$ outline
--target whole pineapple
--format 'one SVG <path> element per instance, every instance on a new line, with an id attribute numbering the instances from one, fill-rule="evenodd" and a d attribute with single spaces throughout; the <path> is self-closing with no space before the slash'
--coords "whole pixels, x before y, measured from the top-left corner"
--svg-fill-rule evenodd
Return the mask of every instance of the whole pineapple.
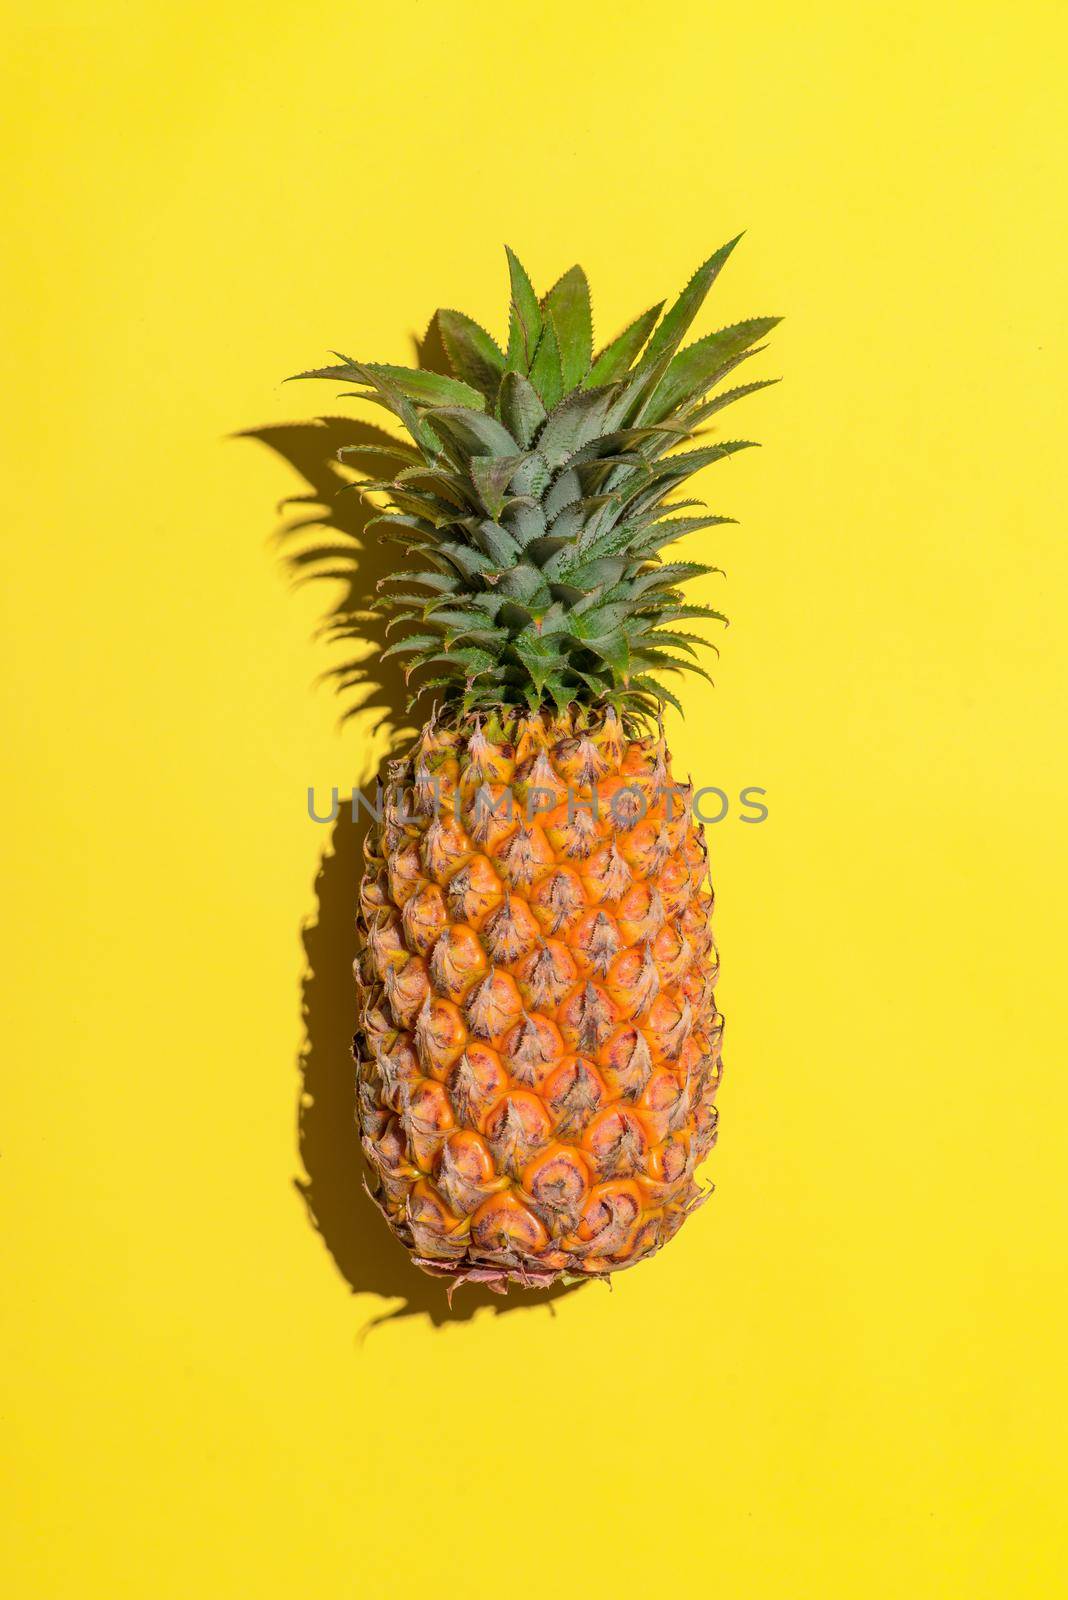
<path id="1" fill-rule="evenodd" d="M 663 703 L 679 704 L 657 674 L 699 668 L 693 657 L 703 640 L 678 625 L 721 614 L 683 599 L 679 583 L 717 568 L 661 557 L 664 547 L 727 518 L 689 514 L 699 502 L 674 497 L 695 471 L 744 447 L 739 441 L 678 450 L 717 411 L 771 379 L 710 393 L 779 320 L 759 317 L 679 347 L 735 239 L 705 262 L 661 321 L 662 303 L 648 310 L 594 358 L 588 281 L 575 266 L 540 301 L 513 253 L 507 352 L 468 316 L 442 310 L 436 320 L 455 376 L 349 360 L 306 375 L 346 379 L 401 420 L 412 442 L 396 441 L 394 477 L 364 484 L 390 501 L 371 526 L 409 552 L 410 565 L 388 578 L 386 601 L 409 629 L 386 653 L 410 653 L 419 693 L 436 694 L 435 715 L 404 759 L 391 763 L 379 821 L 371 828 L 359 907 L 357 1111 L 372 1193 L 394 1231 L 425 1271 L 498 1287 L 612 1273 L 658 1250 L 702 1199 L 694 1173 L 715 1138 L 722 1024 L 713 995 L 716 967 L 704 837 L 692 817 L 690 787 L 674 784 L 659 721 Z"/>

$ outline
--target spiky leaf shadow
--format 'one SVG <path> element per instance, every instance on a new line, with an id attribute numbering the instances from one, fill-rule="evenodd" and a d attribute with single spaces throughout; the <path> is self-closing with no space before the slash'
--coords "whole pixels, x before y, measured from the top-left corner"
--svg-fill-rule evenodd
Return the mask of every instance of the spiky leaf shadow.
<path id="1" fill-rule="evenodd" d="M 284 519 L 273 535 L 283 566 L 295 584 L 326 581 L 333 585 L 333 603 L 325 609 L 320 631 L 325 640 L 352 650 L 323 674 L 343 700 L 342 721 L 366 714 L 370 731 L 386 730 L 390 752 L 399 748 L 419 724 L 403 708 L 409 693 L 400 666 L 391 659 L 379 659 L 388 642 L 386 614 L 373 608 L 379 581 L 397 568 L 397 554 L 367 527 L 380 509 L 353 488 L 354 474 L 373 476 L 381 470 L 382 457 L 375 453 L 396 443 L 385 430 L 346 417 L 328 416 L 306 422 L 272 425 L 244 432 L 240 437 L 258 440 L 283 459 L 299 477 L 300 485 L 279 507 Z M 338 459 L 345 452 L 346 467 Z"/>
<path id="2" fill-rule="evenodd" d="M 450 1305 L 443 1284 L 415 1269 L 363 1189 L 363 1160 L 355 1120 L 354 1070 L 349 1050 L 355 1019 L 355 897 L 362 872 L 366 813 L 353 822 L 350 808 L 342 803 L 318 869 L 316 918 L 303 928 L 302 1007 L 305 1035 L 299 1060 L 298 1149 L 304 1176 L 296 1182 L 311 1222 L 352 1293 L 380 1300 L 365 1326 L 424 1313 L 434 1327 L 469 1319 L 484 1307 L 500 1314 L 553 1302 L 576 1287 L 563 1285 L 499 1297 L 480 1286 L 463 1287 Z M 381 459 L 360 453 L 390 447 L 393 438 L 381 429 L 344 417 L 329 416 L 307 422 L 264 426 L 238 435 L 262 442 L 293 469 L 299 481 L 280 509 L 283 523 L 273 534 L 284 568 L 295 582 L 331 580 L 336 598 L 324 614 L 323 631 L 328 638 L 350 641 L 359 654 L 325 675 L 343 704 L 342 720 L 366 713 L 386 735 L 389 754 L 402 748 L 421 718 L 403 710 L 410 691 L 396 658 L 381 658 L 388 641 L 385 613 L 371 609 L 378 581 L 397 568 L 397 552 L 366 529 L 377 508 L 349 488 L 353 476 L 337 461 L 340 449 L 359 471 L 377 474 Z M 434 328 L 419 352 L 428 368 L 434 361 Z"/>

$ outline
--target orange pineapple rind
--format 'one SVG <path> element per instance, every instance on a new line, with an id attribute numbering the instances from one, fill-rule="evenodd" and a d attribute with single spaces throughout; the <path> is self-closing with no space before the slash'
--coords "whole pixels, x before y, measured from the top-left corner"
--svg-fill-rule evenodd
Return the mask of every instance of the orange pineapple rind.
<path id="1" fill-rule="evenodd" d="M 359 898 L 357 1112 L 368 1169 L 367 1189 L 418 1266 L 431 1274 L 499 1289 L 610 1275 L 654 1254 L 706 1197 L 694 1174 L 715 1140 L 722 1020 L 714 1000 L 715 953 L 709 923 L 712 906 L 703 833 L 689 811 L 688 790 L 672 788 L 669 755 L 662 737 L 627 738 L 615 712 L 495 716 L 461 731 L 431 725 L 406 759 L 392 764 L 386 807 L 365 841 L 367 867 Z"/>

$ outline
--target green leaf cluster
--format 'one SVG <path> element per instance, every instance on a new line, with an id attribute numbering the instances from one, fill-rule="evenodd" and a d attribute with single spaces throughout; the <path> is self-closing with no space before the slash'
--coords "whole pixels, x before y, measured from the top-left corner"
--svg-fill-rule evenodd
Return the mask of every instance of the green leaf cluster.
<path id="1" fill-rule="evenodd" d="M 384 495 L 384 509 L 368 526 L 399 548 L 398 570 L 381 582 L 378 604 L 392 612 L 399 634 L 384 653 L 410 657 L 406 672 L 416 695 L 431 689 L 453 714 L 515 706 L 563 710 L 570 704 L 614 705 L 625 715 L 646 717 L 680 701 L 661 681 L 664 673 L 705 672 L 696 657 L 708 641 L 679 624 L 727 620 L 713 608 L 688 602 L 682 586 L 692 578 L 721 570 L 704 562 L 663 558 L 663 549 L 731 518 L 685 514 L 701 502 L 677 497 L 694 473 L 747 447 L 751 441 L 720 441 L 686 449 L 710 416 L 775 379 L 719 389 L 729 372 L 758 351 L 779 318 L 753 318 L 683 344 L 705 297 L 738 240 L 731 240 L 704 263 L 665 313 L 663 301 L 645 312 L 599 352 L 594 351 L 589 285 L 582 269 L 574 265 L 540 298 L 515 253 L 507 250 L 510 287 L 508 331 L 504 348 L 471 317 L 449 308 L 437 312 L 437 325 L 453 375 L 338 357 L 336 364 L 299 375 L 341 381 L 357 396 L 394 414 L 415 446 L 397 445 L 401 468 L 390 478 L 361 480 L 356 489 Z"/>

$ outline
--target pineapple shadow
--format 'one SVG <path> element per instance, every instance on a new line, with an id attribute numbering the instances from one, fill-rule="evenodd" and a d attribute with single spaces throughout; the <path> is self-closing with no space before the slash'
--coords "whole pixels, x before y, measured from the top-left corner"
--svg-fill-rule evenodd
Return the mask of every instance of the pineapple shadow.
<path id="1" fill-rule="evenodd" d="M 356 1125 L 354 1068 L 350 1052 L 356 1005 L 352 966 L 356 951 L 355 909 L 368 819 L 362 808 L 354 821 L 343 789 L 338 816 L 331 825 L 316 878 L 316 917 L 303 928 L 302 1006 L 305 1036 L 298 1064 L 297 1144 L 304 1177 L 295 1180 L 309 1219 L 353 1294 L 375 1297 L 384 1304 L 372 1314 L 363 1331 L 396 1318 L 425 1315 L 435 1328 L 469 1320 L 483 1308 L 500 1315 L 554 1302 L 578 1286 L 512 1292 L 503 1298 L 477 1285 L 459 1287 L 450 1306 L 444 1283 L 415 1268 L 363 1188 L 364 1161 Z M 397 567 L 396 553 L 365 528 L 377 509 L 352 492 L 341 492 L 351 480 L 338 464 L 337 449 L 388 446 L 389 434 L 350 418 L 322 417 L 314 421 L 248 430 L 237 436 L 264 444 L 297 473 L 303 485 L 279 507 L 285 519 L 275 535 L 283 566 L 295 582 L 331 580 L 335 599 L 323 621 L 330 636 L 354 643 L 360 654 L 328 675 L 344 705 L 342 720 L 375 712 L 392 751 L 400 751 L 421 719 L 403 711 L 409 691 L 395 658 L 380 659 L 387 640 L 384 615 L 368 610 L 379 580 Z M 418 348 L 421 365 L 430 366 L 436 357 L 432 334 Z M 375 477 L 381 459 L 370 455 L 359 467 Z M 365 788 L 377 774 L 369 769 L 358 776 Z"/>

